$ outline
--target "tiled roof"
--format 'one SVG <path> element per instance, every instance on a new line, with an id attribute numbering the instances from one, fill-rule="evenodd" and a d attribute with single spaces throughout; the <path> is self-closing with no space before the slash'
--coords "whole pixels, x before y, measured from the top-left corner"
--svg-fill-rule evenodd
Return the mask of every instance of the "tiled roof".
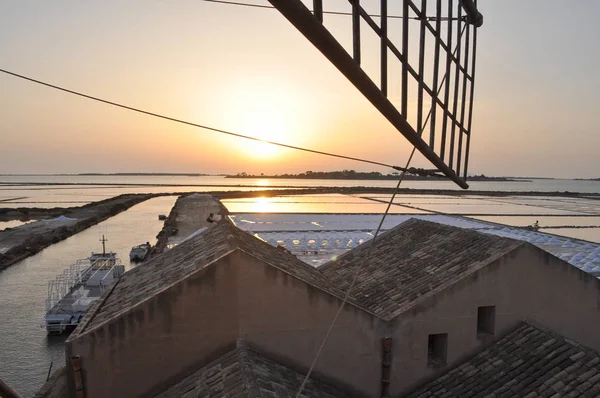
<path id="1" fill-rule="evenodd" d="M 317 270 L 291 255 L 283 252 L 241 230 L 224 220 L 162 254 L 127 272 L 116 283 L 88 312 L 79 326 L 71 336 L 71 341 L 79 334 L 100 324 L 119 313 L 156 294 L 162 289 L 191 274 L 201 266 L 209 264 L 220 257 L 236 249 L 242 250 L 290 274 L 331 294 L 343 297 L 343 293 L 338 290 Z"/>
<path id="2" fill-rule="evenodd" d="M 600 353 L 583 347 L 562 337 L 524 323 L 516 329 L 473 358 L 408 395 L 408 397 L 446 397 L 528 397 L 600 397 Z"/>
<path id="3" fill-rule="evenodd" d="M 385 233 L 378 238 L 368 264 L 361 270 L 349 302 L 365 309 L 385 319 L 389 319 L 424 295 L 437 291 L 453 283 L 457 279 L 487 264 L 494 258 L 517 246 L 520 242 L 466 230 L 418 220 L 410 220 Z M 117 282 L 90 310 L 71 338 L 102 323 L 191 274 L 201 266 L 209 264 L 220 257 L 234 250 L 239 249 L 332 295 L 343 297 L 350 284 L 356 267 L 360 265 L 364 254 L 370 243 L 361 246 L 343 255 L 337 260 L 317 269 L 286 253 L 281 251 L 241 230 L 224 220 L 192 238 L 124 274 Z"/>
<path id="4" fill-rule="evenodd" d="M 194 397 L 295 397 L 304 377 L 303 374 L 270 359 L 244 344 L 238 344 L 237 348 L 222 356 L 188 376 L 155 397 L 157 398 Z M 303 392 L 303 396 L 319 398 L 350 397 L 348 393 L 334 387 L 311 378 L 307 383 Z"/>
<path id="5" fill-rule="evenodd" d="M 385 319 L 390 319 L 412 306 L 420 299 L 442 290 L 467 275 L 477 270 L 522 244 L 522 242 L 435 223 L 415 219 L 411 219 L 386 232 L 378 237 L 366 263 L 363 265 L 363 258 L 372 245 L 372 240 L 346 253 L 336 260 L 323 265 L 320 269 L 333 284 L 345 292 L 350 286 L 357 269 L 361 267 L 351 295 L 358 305 Z"/>

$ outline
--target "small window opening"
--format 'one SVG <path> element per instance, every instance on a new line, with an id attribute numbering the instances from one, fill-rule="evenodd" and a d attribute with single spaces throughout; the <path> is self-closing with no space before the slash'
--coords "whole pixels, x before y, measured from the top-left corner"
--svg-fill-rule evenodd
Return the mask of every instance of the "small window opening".
<path id="1" fill-rule="evenodd" d="M 495 306 L 484 306 L 478 307 L 477 326 L 477 332 L 478 336 L 485 335 L 493 335 L 495 332 Z"/>
<path id="2" fill-rule="evenodd" d="M 446 365 L 447 351 L 447 333 L 442 334 L 433 334 L 429 335 L 428 340 L 428 366 L 433 367 L 440 367 Z"/>

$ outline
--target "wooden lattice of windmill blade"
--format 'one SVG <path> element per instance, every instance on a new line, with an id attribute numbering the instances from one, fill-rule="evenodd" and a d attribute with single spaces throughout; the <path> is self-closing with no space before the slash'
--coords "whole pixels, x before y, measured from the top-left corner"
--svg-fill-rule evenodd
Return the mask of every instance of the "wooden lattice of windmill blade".
<path id="1" fill-rule="evenodd" d="M 324 22 L 324 0 L 312 0 L 312 11 L 300 0 L 269 0 L 303 35 L 327 57 L 405 138 L 432 163 L 436 171 L 442 173 L 463 188 L 469 188 L 466 182 L 469 157 L 475 75 L 477 31 L 484 21 L 474 0 L 349 0 L 351 24 L 352 49 L 348 52 Z M 361 29 L 363 35 L 375 33 L 380 54 L 378 79 L 371 77 L 361 66 L 361 52 L 366 44 L 361 41 Z M 397 78 L 400 94 L 397 102 L 387 97 L 393 74 Z M 365 8 L 376 3 L 379 14 L 370 14 Z M 387 13 L 391 6 L 401 13 L 402 19 Z M 394 59 L 398 61 L 398 67 L 389 67 Z"/>

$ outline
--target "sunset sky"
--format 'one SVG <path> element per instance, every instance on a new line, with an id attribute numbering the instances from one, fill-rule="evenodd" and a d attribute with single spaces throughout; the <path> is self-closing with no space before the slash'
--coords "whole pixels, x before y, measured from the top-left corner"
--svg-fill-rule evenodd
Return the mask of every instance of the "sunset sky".
<path id="1" fill-rule="evenodd" d="M 1 0 L 0 5 L 0 68 L 93 95 L 188 121 L 284 143 L 394 164 L 404 164 L 411 147 L 346 78 L 277 11 L 218 4 L 197 0 L 151 1 L 53 1 Z M 479 31 L 476 90 L 469 173 L 501 176 L 600 177 L 600 64 L 599 25 L 600 0 L 479 0 L 479 8 L 485 20 Z M 156 172 L 247 173 L 282 173 L 347 169 L 390 172 L 383 168 L 266 146 L 115 108 L 0 74 L 0 173 Z M 350 24 L 350 16 L 326 16 L 326 23 L 340 33 Z M 325 10 L 349 10 L 348 1 L 324 0 Z M 392 81 L 389 91 L 392 102 L 399 92 L 399 83 Z M 379 0 L 360 0 L 366 6 L 379 4 Z M 430 166 L 419 156 L 414 165 Z M 266 0 L 239 0 L 266 5 Z M 390 14 L 398 14 L 400 7 L 391 6 Z"/>

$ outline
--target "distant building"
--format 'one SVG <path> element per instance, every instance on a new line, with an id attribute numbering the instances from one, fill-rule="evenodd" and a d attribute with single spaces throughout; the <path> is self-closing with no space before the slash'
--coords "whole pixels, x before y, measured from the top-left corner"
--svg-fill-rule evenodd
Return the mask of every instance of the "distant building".
<path id="1" fill-rule="evenodd" d="M 453 382 L 442 375 L 461 369 L 465 387 L 485 376 L 479 371 L 469 372 L 467 360 L 483 354 L 482 361 L 495 357 L 484 349 L 522 340 L 513 334 L 556 333 L 556 342 L 575 341 L 594 350 L 600 350 L 600 282 L 592 276 L 526 242 L 418 220 L 409 220 L 381 235 L 371 250 L 372 241 L 360 246 L 317 269 L 223 221 L 124 275 L 94 306 L 66 343 L 68 396 L 104 397 L 216 395 L 247 396 L 293 396 L 313 359 L 349 285 L 356 279 L 351 295 L 315 367 L 308 396 L 393 396 L 429 394 L 427 388 Z M 530 382 L 512 385 L 515 396 L 534 389 Z M 541 338 L 533 341 L 548 351 L 553 343 Z M 523 351 L 523 363 L 532 360 L 526 351 L 513 350 L 517 358 Z M 519 359 L 504 357 L 503 362 L 520 365 Z M 597 355 L 593 350 L 581 349 L 590 355 Z M 453 396 L 449 384 L 442 387 Z M 252 362 L 258 370 L 246 368 Z M 523 347 L 535 351 L 538 346 Z"/>

